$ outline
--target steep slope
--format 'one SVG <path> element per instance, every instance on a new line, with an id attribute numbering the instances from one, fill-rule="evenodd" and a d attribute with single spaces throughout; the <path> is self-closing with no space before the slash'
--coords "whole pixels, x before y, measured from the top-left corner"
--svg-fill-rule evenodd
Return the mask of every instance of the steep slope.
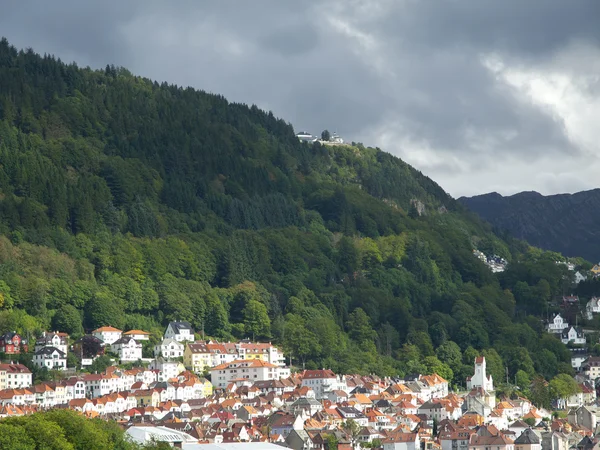
<path id="1" fill-rule="evenodd" d="M 525 240 L 533 245 L 546 249 L 560 252 L 568 256 L 581 256 L 593 262 L 600 260 L 600 230 L 597 225 L 600 220 L 600 189 L 596 189 L 577 193 L 545 196 L 535 192 L 525 192 L 505 197 L 494 193 L 458 199 L 463 204 L 499 229 L 506 230 L 516 237 Z"/>
<path id="2" fill-rule="evenodd" d="M 569 353 L 559 341 L 543 333 L 537 320 L 525 316 L 542 313 L 531 300 L 559 294 L 566 272 L 554 260 L 516 241 L 499 239 L 488 226 L 445 193 L 436 183 L 394 156 L 359 144 L 335 147 L 301 144 L 289 124 L 253 106 L 228 103 L 224 98 L 136 77 L 123 68 L 85 69 L 28 51 L 17 51 L 4 40 L 0 42 L 0 233 L 0 332 L 12 329 L 33 334 L 51 326 L 77 335 L 101 325 L 148 329 L 158 336 L 168 320 L 185 319 L 210 337 L 272 339 L 306 367 L 330 366 L 336 370 L 390 374 L 436 371 L 458 383 L 471 373 L 474 354 L 485 353 L 495 378 L 503 378 L 505 364 L 513 375 L 522 370 L 530 378 L 537 372 L 549 378 L 560 372 L 570 372 Z M 471 253 L 474 247 L 515 261 L 500 280 Z M 515 299 L 510 291 L 519 282 L 521 289 Z"/>

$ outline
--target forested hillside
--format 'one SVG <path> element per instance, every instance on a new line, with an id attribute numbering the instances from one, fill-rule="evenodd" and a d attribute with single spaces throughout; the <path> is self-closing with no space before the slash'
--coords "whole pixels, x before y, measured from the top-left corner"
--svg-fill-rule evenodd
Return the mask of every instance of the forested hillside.
<path id="1" fill-rule="evenodd" d="M 563 194 L 544 196 L 536 192 L 524 192 L 505 197 L 495 193 L 459 198 L 460 202 L 499 229 L 507 231 L 517 238 L 524 239 L 533 245 L 546 249 L 560 252 L 568 256 L 580 256 L 597 263 L 600 259 L 600 229 L 596 226 L 600 220 L 600 189 L 570 194 Z"/>
<path id="2" fill-rule="evenodd" d="M 568 284 L 566 267 L 553 263 L 557 256 L 540 253 L 517 241 L 503 241 L 428 178 L 392 155 L 359 144 L 332 147 L 299 143 L 291 125 L 258 108 L 227 102 L 223 97 L 137 77 L 122 68 L 86 69 L 29 51 L 17 51 L 4 40 L 0 43 L 0 233 L 0 332 L 13 329 L 31 335 L 45 328 L 61 329 L 75 336 L 101 325 L 147 329 L 159 334 L 169 319 L 188 319 L 198 331 L 219 339 L 247 337 L 278 342 L 292 358 L 293 364 L 390 375 L 436 371 L 459 384 L 471 373 L 474 355 L 484 353 L 495 379 L 505 379 L 505 368 L 525 386 L 538 373 L 549 379 L 560 372 L 571 372 L 569 351 L 556 338 L 543 333 L 539 316 L 547 314 L 546 304 Z M 508 258 L 509 270 L 499 278 L 471 253 L 474 248 Z"/>

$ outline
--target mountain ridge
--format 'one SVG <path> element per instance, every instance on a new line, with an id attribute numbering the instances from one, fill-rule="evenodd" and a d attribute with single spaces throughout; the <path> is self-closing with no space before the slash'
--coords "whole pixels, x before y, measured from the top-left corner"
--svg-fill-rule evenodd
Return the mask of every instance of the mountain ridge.
<path id="1" fill-rule="evenodd" d="M 545 196 L 534 191 L 522 192 L 505 197 L 495 192 L 469 197 L 462 197 L 457 200 L 499 229 L 507 231 L 517 238 L 525 240 L 533 245 L 562 253 L 568 256 L 581 256 L 593 262 L 600 260 L 600 234 L 593 229 L 600 217 L 600 188 L 572 193 L 553 194 Z"/>

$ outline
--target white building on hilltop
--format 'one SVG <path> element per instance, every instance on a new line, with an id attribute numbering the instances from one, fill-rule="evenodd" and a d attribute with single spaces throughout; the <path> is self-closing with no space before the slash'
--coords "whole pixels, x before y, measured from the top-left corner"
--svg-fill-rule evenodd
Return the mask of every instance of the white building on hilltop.
<path id="1" fill-rule="evenodd" d="M 481 388 L 486 391 L 490 392 L 494 391 L 494 388 L 492 376 L 486 374 L 486 364 L 485 357 L 481 356 L 475 359 L 474 368 L 474 374 L 472 377 L 468 377 L 466 381 L 467 383 L 467 389 L 470 390 L 476 388 Z"/>

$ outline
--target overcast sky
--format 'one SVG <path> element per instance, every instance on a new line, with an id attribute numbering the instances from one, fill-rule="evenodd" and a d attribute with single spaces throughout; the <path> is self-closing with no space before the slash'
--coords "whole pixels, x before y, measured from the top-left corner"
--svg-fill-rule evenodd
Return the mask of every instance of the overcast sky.
<path id="1" fill-rule="evenodd" d="M 177 0 L 102 0 L 0 0 L 0 33 L 18 47 L 31 47 L 39 53 L 52 53 L 67 61 L 99 68 L 109 63 L 124 66 L 137 74 L 222 94 L 232 101 L 257 104 L 292 123 L 297 131 L 337 131 L 343 138 L 377 146 L 400 157 L 433 178 L 455 197 L 495 191 L 505 194 L 534 189 L 545 194 L 600 188 L 600 0 L 289 0 Z"/>

